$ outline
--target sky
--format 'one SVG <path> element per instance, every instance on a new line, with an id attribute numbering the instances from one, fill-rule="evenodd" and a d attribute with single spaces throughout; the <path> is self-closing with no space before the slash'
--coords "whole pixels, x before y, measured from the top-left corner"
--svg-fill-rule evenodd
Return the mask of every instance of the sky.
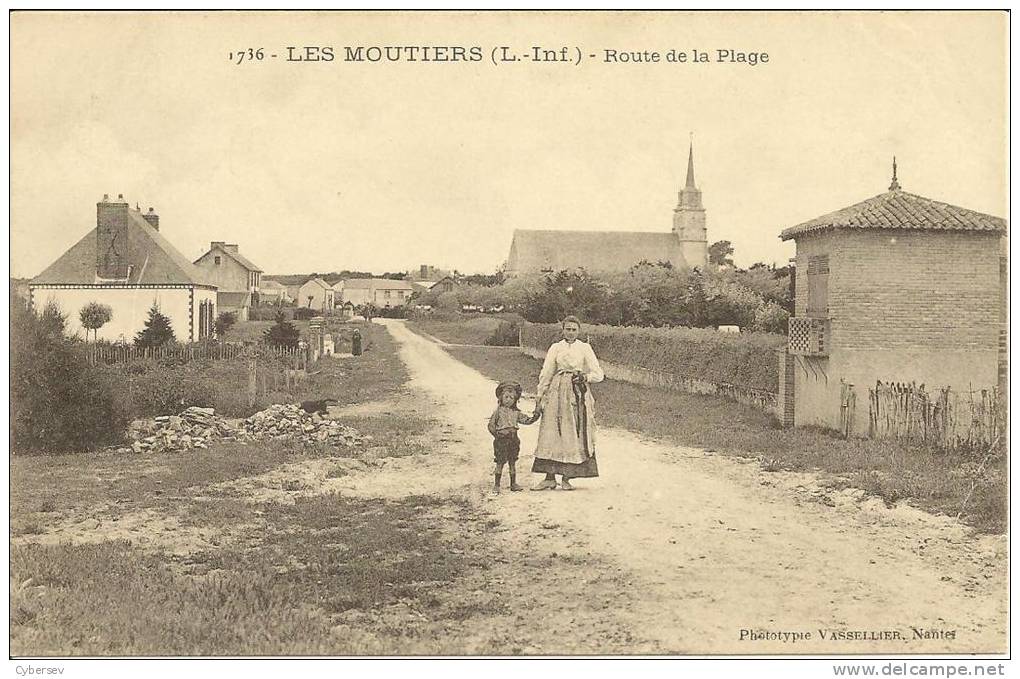
<path id="1" fill-rule="evenodd" d="M 95 203 L 108 193 L 159 213 L 162 233 L 185 255 L 197 259 L 213 240 L 233 242 L 267 273 L 408 270 L 424 263 L 468 273 L 493 271 L 506 259 L 514 229 L 669 231 L 693 133 L 696 176 L 707 211 L 708 241 L 731 240 L 737 265 L 787 262 L 795 248 L 777 237 L 782 229 L 886 191 L 895 154 L 903 190 L 999 216 L 1008 215 L 1007 15 L 1003 12 L 575 13 L 16 13 L 11 16 L 11 275 L 34 277 L 95 226 Z M 479 62 L 347 62 L 345 46 L 478 46 Z M 286 61 L 287 47 L 332 47 L 332 62 Z M 534 45 L 581 55 L 580 64 L 524 60 Z M 659 52 L 658 63 L 604 63 L 609 50 Z M 720 49 L 768 54 L 768 62 L 754 65 L 716 61 Z M 710 63 L 666 63 L 667 51 L 707 53 Z M 234 64 L 229 54 L 263 46 L 264 60 Z M 519 61 L 493 64 L 492 51 L 505 45 Z"/>

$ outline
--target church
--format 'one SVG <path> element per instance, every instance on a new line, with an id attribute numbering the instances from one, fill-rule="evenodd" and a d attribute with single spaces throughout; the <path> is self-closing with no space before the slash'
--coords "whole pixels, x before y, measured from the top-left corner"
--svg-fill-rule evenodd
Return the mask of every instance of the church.
<path id="1" fill-rule="evenodd" d="M 707 268 L 708 252 L 706 214 L 702 201 L 701 191 L 696 187 L 692 143 L 689 154 L 685 187 L 678 193 L 678 203 L 674 211 L 672 232 L 540 230 L 515 230 L 504 272 L 507 277 L 580 268 L 593 272 L 625 272 L 640 261 L 657 262 L 668 262 L 678 269 Z"/>

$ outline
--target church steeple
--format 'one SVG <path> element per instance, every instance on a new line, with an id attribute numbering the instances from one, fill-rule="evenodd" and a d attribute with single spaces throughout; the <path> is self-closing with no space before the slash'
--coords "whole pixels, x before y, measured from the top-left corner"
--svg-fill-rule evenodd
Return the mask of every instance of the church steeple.
<path id="1" fill-rule="evenodd" d="M 696 189 L 693 156 L 693 134 L 692 136 L 689 151 L 688 166 L 687 171 L 686 184 L 685 188 L 690 189 Z"/>
<path id="2" fill-rule="evenodd" d="M 704 269 L 707 265 L 707 233 L 705 209 L 702 203 L 702 192 L 696 187 L 693 156 L 693 132 L 689 149 L 687 172 L 685 185 L 678 195 L 678 204 L 674 210 L 673 231 L 680 242 L 680 247 L 688 266 Z"/>

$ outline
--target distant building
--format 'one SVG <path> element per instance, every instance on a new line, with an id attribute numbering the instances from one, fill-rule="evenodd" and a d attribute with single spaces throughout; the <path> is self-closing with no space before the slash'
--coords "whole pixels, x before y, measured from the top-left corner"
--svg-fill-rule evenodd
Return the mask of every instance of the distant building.
<path id="1" fill-rule="evenodd" d="M 888 192 L 784 230 L 780 238 L 796 242 L 795 316 L 790 320 L 789 345 L 782 382 L 780 404 L 786 424 L 819 425 L 865 435 L 877 425 L 885 426 L 886 413 L 872 411 L 869 392 L 878 382 L 923 385 L 930 394 L 947 387 L 959 394 L 1005 387 L 1006 277 L 1007 265 L 1002 246 L 1006 232 L 1006 220 L 901 191 L 893 166 L 893 180 Z"/>
<path id="2" fill-rule="evenodd" d="M 305 282 L 300 288 L 298 292 L 297 301 L 298 306 L 314 309 L 323 312 L 331 311 L 335 305 L 334 293 L 333 288 L 322 279 L 317 277 L 314 277 Z"/>
<path id="3" fill-rule="evenodd" d="M 287 291 L 287 287 L 275 280 L 263 280 L 260 285 L 259 296 L 260 303 L 269 305 L 284 304 L 288 304 L 294 300 Z"/>
<path id="4" fill-rule="evenodd" d="M 305 284 L 309 279 L 315 276 L 307 274 L 289 274 L 287 275 L 263 275 L 262 280 L 263 284 L 268 281 L 274 281 L 285 287 L 288 296 L 293 300 L 297 301 L 301 286 Z"/>
<path id="5" fill-rule="evenodd" d="M 385 279 L 346 279 L 343 286 L 343 302 L 350 302 L 356 306 L 370 303 L 378 307 L 390 307 L 403 306 L 415 292 L 414 284 L 408 281 Z"/>
<path id="6" fill-rule="evenodd" d="M 581 268 L 596 272 L 624 272 L 640 262 L 667 262 L 679 269 L 699 268 L 703 270 L 708 266 L 706 213 L 702 203 L 701 191 L 696 187 L 693 156 L 693 146 L 689 153 L 686 186 L 678 193 L 678 204 L 674 211 L 672 232 L 664 232 L 533 230 L 515 230 L 505 268 L 505 275 L 510 276 Z"/>
<path id="7" fill-rule="evenodd" d="M 239 320 L 248 320 L 250 306 L 258 304 L 262 272 L 262 269 L 239 253 L 238 245 L 219 241 L 212 241 L 209 250 L 194 262 L 196 266 L 206 272 L 206 277 L 218 286 L 218 306 L 220 312 L 234 312 Z"/>
<path id="8" fill-rule="evenodd" d="M 112 320 L 98 330 L 98 339 L 131 341 L 144 326 L 150 307 L 154 304 L 169 318 L 177 341 L 189 342 L 211 336 L 217 308 L 217 286 L 170 243 L 160 231 L 159 217 L 151 208 L 144 214 L 128 205 L 121 195 L 115 201 L 106 196 L 97 205 L 97 226 L 30 282 L 31 303 L 38 309 L 51 300 L 67 315 L 68 332 L 83 334 L 79 319 L 80 309 L 92 301 L 107 305 L 112 309 Z"/>

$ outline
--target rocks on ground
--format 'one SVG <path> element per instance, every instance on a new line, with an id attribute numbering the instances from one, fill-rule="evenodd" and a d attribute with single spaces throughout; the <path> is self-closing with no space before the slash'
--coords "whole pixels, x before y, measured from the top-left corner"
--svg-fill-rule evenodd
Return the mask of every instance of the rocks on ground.
<path id="1" fill-rule="evenodd" d="M 205 447 L 211 440 L 248 442 L 270 440 L 288 440 L 305 444 L 319 443 L 334 446 L 351 447 L 359 445 L 370 438 L 362 435 L 355 429 L 339 422 L 321 417 L 318 413 L 307 413 L 295 404 L 275 404 L 239 422 L 216 415 L 213 408 L 190 407 L 175 416 L 161 416 L 132 422 L 127 433 L 132 442 L 130 447 L 119 448 L 119 452 L 173 452 Z"/>

